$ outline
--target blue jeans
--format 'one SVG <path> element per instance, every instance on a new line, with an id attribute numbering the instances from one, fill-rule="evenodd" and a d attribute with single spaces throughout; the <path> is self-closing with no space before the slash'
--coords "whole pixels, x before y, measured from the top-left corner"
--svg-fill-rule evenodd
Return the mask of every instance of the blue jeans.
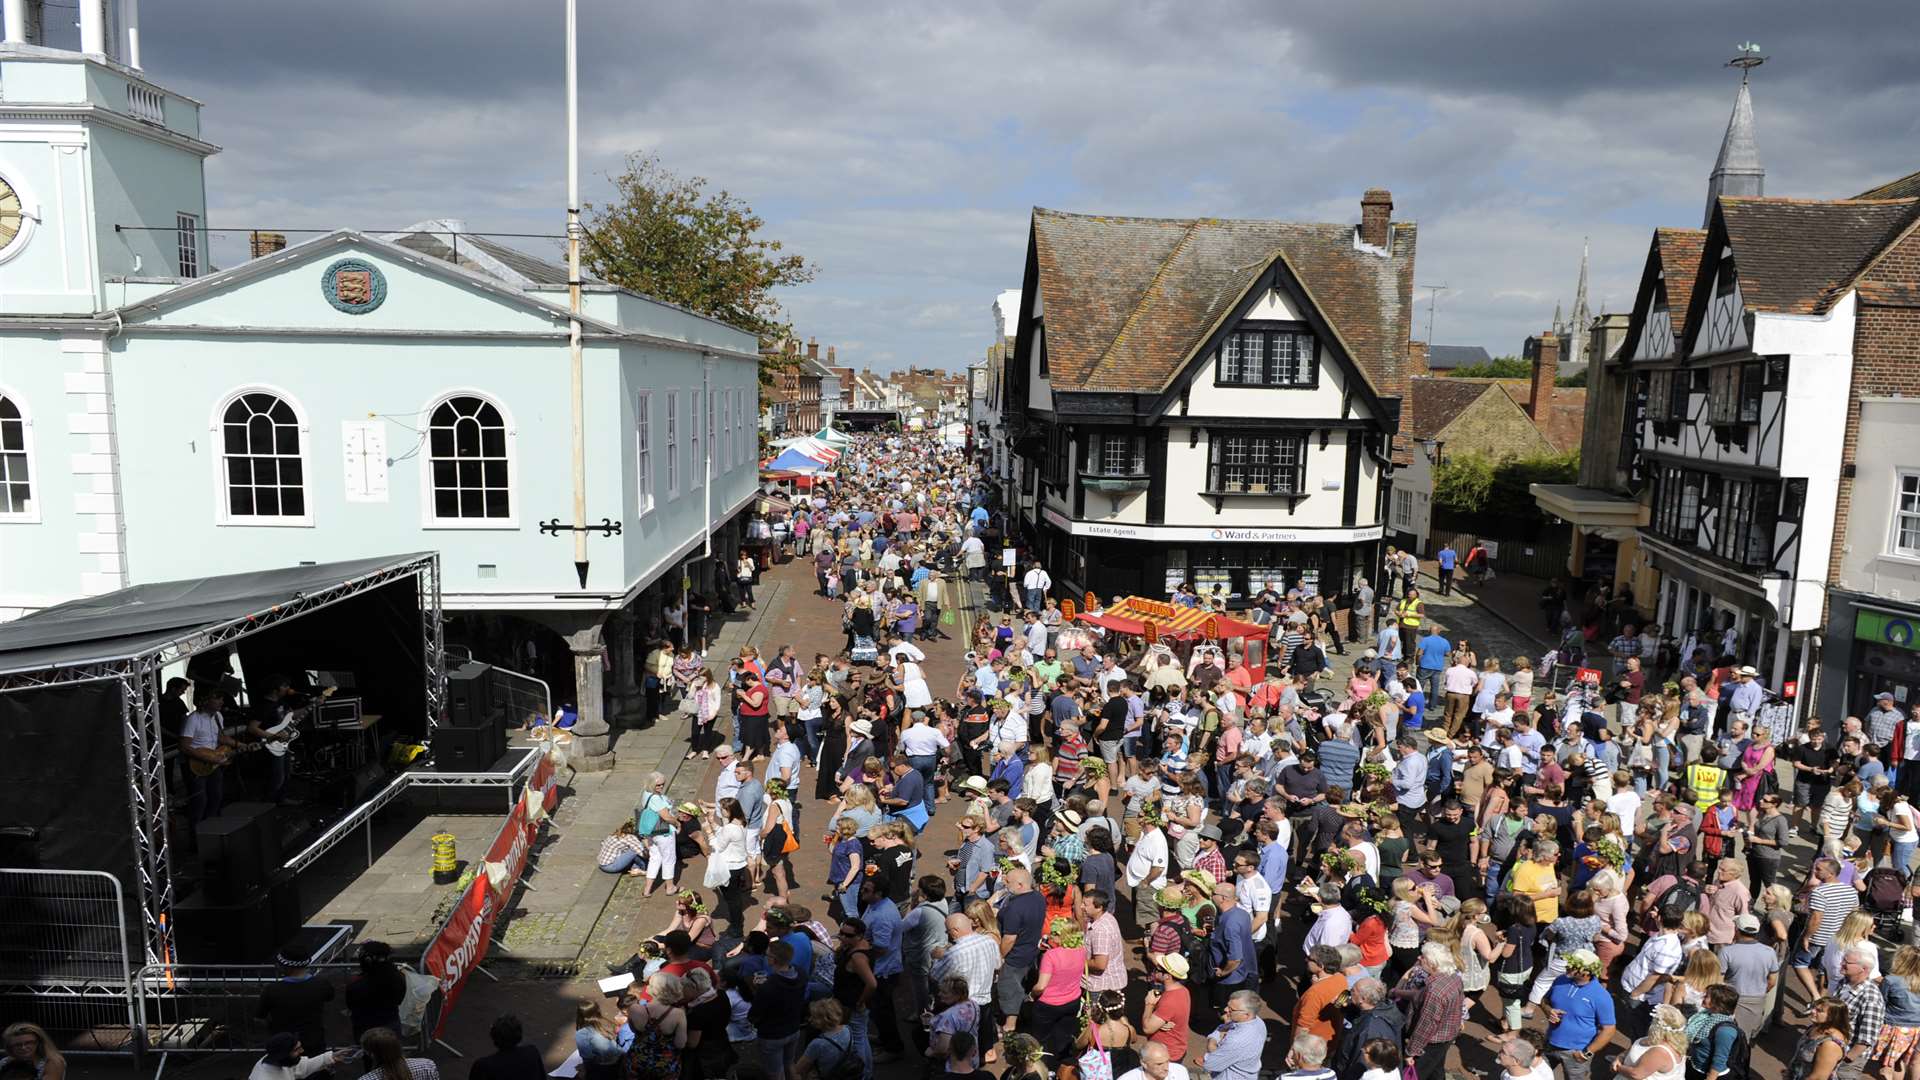
<path id="1" fill-rule="evenodd" d="M 872 1073 L 872 1051 L 869 1039 L 869 1027 L 870 1013 L 866 1007 L 857 1007 L 849 1011 L 847 1027 L 852 1034 L 851 1047 L 863 1063 L 863 1080 L 870 1080 Z"/>
<path id="2" fill-rule="evenodd" d="M 742 754 L 744 749 L 741 737 L 742 725 L 740 714 L 737 710 L 733 713 L 730 740 L 730 745 L 737 759 Z"/>
<path id="3" fill-rule="evenodd" d="M 1904 875 L 1908 872 L 1909 866 L 1920 843 L 1910 842 L 1892 841 L 1892 865 Z"/>
<path id="4" fill-rule="evenodd" d="M 1043 611 L 1044 605 L 1044 591 L 1039 589 L 1025 589 L 1025 600 L 1026 610 L 1037 612 Z"/>
<path id="5" fill-rule="evenodd" d="M 825 721 L 824 714 L 802 721 L 802 751 L 804 760 L 811 761 L 820 748 Z"/>
<path id="6" fill-rule="evenodd" d="M 908 764 L 919 772 L 925 783 L 925 793 L 923 802 L 930 817 L 935 809 L 935 774 L 939 759 L 937 755 L 907 755 Z"/>
<path id="7" fill-rule="evenodd" d="M 1490 859 L 1485 875 L 1484 890 L 1484 895 L 1490 897 L 1498 896 L 1501 883 L 1504 876 L 1504 867 L 1500 862 Z"/>
<path id="8" fill-rule="evenodd" d="M 855 918 L 859 916 L 859 884 L 857 880 L 853 887 L 838 893 L 838 905 L 844 913 L 844 918 Z"/>
<path id="9" fill-rule="evenodd" d="M 763 1074 L 770 1077 L 784 1077 L 792 1063 L 798 1056 L 797 1049 L 803 1033 L 796 1032 L 783 1038 L 772 1039 L 762 1038 L 757 1041 Z"/>
<path id="10" fill-rule="evenodd" d="M 1666 791 L 1670 777 L 1672 747 L 1664 742 L 1656 742 L 1653 749 L 1655 790 Z"/>
<path id="11" fill-rule="evenodd" d="M 1443 673 L 1442 669 L 1420 668 L 1419 673 L 1419 678 L 1423 686 L 1429 713 L 1443 700 L 1440 690 L 1440 680 Z"/>
<path id="12" fill-rule="evenodd" d="M 641 853 L 630 851 L 622 851 L 611 864 L 603 864 L 598 867 L 601 871 L 614 874 L 623 873 L 638 864 L 643 865 L 641 861 L 642 857 Z"/>

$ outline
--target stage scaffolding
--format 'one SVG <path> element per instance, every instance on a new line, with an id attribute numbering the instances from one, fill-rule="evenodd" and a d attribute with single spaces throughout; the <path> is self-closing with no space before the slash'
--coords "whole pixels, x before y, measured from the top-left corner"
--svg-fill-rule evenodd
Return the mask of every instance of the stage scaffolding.
<path id="1" fill-rule="evenodd" d="M 263 607 L 173 636 L 140 640 L 138 650 L 120 655 L 92 656 L 78 662 L 0 672 L 0 694 L 88 682 L 111 681 L 120 687 L 126 766 L 131 793 L 131 819 L 144 964 L 174 964 L 169 925 L 173 904 L 172 860 L 167 831 L 169 812 L 165 770 L 166 740 L 160 724 L 161 671 L 190 656 L 342 602 L 410 576 L 416 577 L 424 657 L 426 723 L 429 739 L 438 722 L 445 700 L 445 659 L 438 554 L 429 552 L 404 556 L 321 587 L 299 592 Z"/>

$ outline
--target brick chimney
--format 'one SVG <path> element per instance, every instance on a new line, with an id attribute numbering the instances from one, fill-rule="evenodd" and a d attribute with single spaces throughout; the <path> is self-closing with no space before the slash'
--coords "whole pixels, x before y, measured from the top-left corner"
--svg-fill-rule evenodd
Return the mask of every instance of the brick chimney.
<path id="1" fill-rule="evenodd" d="M 818 360 L 819 356 L 819 346 L 816 339 L 810 337 L 807 346 L 807 356 L 809 360 Z"/>
<path id="2" fill-rule="evenodd" d="M 1429 362 L 1429 342 L 1413 340 L 1408 342 L 1408 357 L 1407 374 L 1409 378 L 1424 377 L 1431 374 Z"/>
<path id="3" fill-rule="evenodd" d="M 284 250 L 287 246 L 287 237 L 282 233 L 254 231 L 250 235 L 251 258 L 258 258 Z"/>
<path id="4" fill-rule="evenodd" d="M 1529 342 L 1532 347 L 1531 392 L 1527 412 L 1537 423 L 1549 415 L 1554 396 L 1561 345 L 1559 336 L 1550 330 Z"/>
<path id="5" fill-rule="evenodd" d="M 1385 189 L 1373 188 L 1364 193 L 1361 202 L 1362 217 L 1360 228 L 1360 240 L 1369 246 L 1384 248 L 1388 246 L 1390 230 L 1389 226 L 1393 205 L 1391 193 Z"/>
<path id="6" fill-rule="evenodd" d="M 827 366 L 831 367 L 836 364 L 836 347 L 829 345 L 827 351 Z"/>

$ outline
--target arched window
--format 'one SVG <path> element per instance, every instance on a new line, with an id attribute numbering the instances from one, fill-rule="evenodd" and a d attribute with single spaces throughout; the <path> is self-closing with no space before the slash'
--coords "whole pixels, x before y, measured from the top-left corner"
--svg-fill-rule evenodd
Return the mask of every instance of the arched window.
<path id="1" fill-rule="evenodd" d="M 226 516 L 233 522 L 306 521 L 309 516 L 305 487 L 301 422 L 293 407 L 280 397 L 266 391 L 246 391 L 231 399 L 220 413 L 220 433 Z"/>
<path id="2" fill-rule="evenodd" d="M 511 504 L 507 423 L 494 403 L 474 395 L 455 395 L 444 400 L 432 410 L 429 423 L 429 463 L 432 493 L 432 518 L 443 521 L 504 520 L 511 518 Z"/>
<path id="3" fill-rule="evenodd" d="M 32 490 L 31 467 L 27 418 L 13 397 L 0 395 L 0 520 L 34 520 L 38 517 Z"/>

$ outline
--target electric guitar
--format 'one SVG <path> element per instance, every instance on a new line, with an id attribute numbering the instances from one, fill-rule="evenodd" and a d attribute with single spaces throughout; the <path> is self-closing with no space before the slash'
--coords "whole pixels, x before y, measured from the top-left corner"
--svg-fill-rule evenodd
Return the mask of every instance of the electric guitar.
<path id="1" fill-rule="evenodd" d="M 299 738 L 301 733 L 296 725 L 308 716 L 316 706 L 324 702 L 337 691 L 338 687 L 326 687 L 316 699 L 298 709 L 289 710 L 283 719 L 272 727 L 263 729 L 265 739 L 261 744 L 273 757 L 284 757 L 293 741 Z"/>
<path id="2" fill-rule="evenodd" d="M 217 749 L 219 760 L 210 762 L 196 757 L 190 757 L 188 763 L 193 775 L 204 778 L 211 776 L 231 763 L 237 754 L 250 753 L 259 749 L 262 744 L 242 744 Z"/>

